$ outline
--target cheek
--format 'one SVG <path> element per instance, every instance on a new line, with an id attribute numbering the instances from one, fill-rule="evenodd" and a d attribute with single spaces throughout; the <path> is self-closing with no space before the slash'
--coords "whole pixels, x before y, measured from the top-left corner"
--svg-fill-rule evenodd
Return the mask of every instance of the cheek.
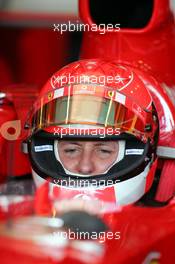
<path id="1" fill-rule="evenodd" d="M 107 160 L 105 160 L 102 162 L 98 160 L 97 160 L 93 163 L 95 163 L 96 170 L 99 172 L 104 172 L 109 166 L 110 168 L 111 162 Z"/>
<path id="2" fill-rule="evenodd" d="M 63 153 L 61 153 L 63 152 L 59 153 L 60 159 L 62 163 L 67 170 L 73 171 L 76 167 L 78 163 L 78 159 L 77 157 L 75 158 L 69 157 Z"/>
<path id="3" fill-rule="evenodd" d="M 96 155 L 95 154 L 93 158 L 96 169 L 99 172 L 103 172 L 109 168 L 115 161 L 117 157 L 117 153 L 113 154 L 110 155 L 110 156 L 103 159 L 100 158 Z"/>

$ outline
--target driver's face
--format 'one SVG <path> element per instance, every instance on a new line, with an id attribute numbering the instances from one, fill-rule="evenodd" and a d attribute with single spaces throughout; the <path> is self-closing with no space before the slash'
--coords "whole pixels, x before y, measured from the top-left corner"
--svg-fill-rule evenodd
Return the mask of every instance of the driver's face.
<path id="1" fill-rule="evenodd" d="M 65 168 L 71 172 L 76 173 L 87 175 L 94 175 L 104 173 L 113 163 L 116 159 L 118 155 L 118 143 L 113 141 L 69 141 L 63 140 L 58 143 L 58 150 L 61 162 L 62 162 Z"/>

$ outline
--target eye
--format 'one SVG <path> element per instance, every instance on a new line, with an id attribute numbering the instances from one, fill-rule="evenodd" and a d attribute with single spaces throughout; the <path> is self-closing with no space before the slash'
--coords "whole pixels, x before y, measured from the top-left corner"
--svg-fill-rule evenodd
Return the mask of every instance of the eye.
<path id="1" fill-rule="evenodd" d="M 111 154 L 112 152 L 112 151 L 105 149 L 101 149 L 99 150 L 103 153 L 106 153 Z"/>
<path id="2" fill-rule="evenodd" d="M 78 156 L 80 153 L 80 149 L 75 147 L 67 147 L 69 148 L 65 148 L 63 151 L 65 155 L 73 157 L 74 156 Z"/>
<path id="3" fill-rule="evenodd" d="M 70 149 L 65 149 L 64 152 L 67 153 L 73 153 L 77 151 L 77 149 L 72 149 L 74 148 Z"/>
<path id="4" fill-rule="evenodd" d="M 112 150 L 105 148 L 100 148 L 96 150 L 98 151 L 97 152 L 101 155 L 106 155 L 104 156 L 109 155 L 110 155 L 114 152 Z"/>

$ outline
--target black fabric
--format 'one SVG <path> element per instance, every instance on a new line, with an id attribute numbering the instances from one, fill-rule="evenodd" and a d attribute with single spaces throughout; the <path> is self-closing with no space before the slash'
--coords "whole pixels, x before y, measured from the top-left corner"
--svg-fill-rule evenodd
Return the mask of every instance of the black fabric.
<path id="1" fill-rule="evenodd" d="M 67 212 L 60 216 L 63 220 L 64 222 L 64 228 L 68 230 L 70 230 L 77 233 L 77 234 L 81 234 L 81 232 L 85 232 L 85 236 L 83 236 L 84 239 L 88 239 L 95 231 L 96 234 L 100 234 L 101 232 L 105 232 L 110 229 L 109 228 L 102 220 L 95 215 L 92 215 L 84 211 L 74 211 L 76 210 Z"/>
<path id="2" fill-rule="evenodd" d="M 92 19 L 97 25 L 102 24 L 113 24 L 115 27 L 115 24 L 120 23 L 120 28 L 127 28 L 131 29 L 134 28 L 138 29 L 143 28 L 149 23 L 153 13 L 154 4 L 154 0 L 134 0 L 130 1 L 126 0 L 110 0 L 106 1 L 98 0 L 89 0 L 89 3 L 90 15 Z"/>
<path id="3" fill-rule="evenodd" d="M 33 181 L 32 175 L 22 175 L 24 176 L 17 177 L 13 177 L 9 178 L 5 184 L 1 184 L 0 187 L 0 195 L 34 195 L 36 189 L 35 185 Z"/>
<path id="4" fill-rule="evenodd" d="M 166 201 L 158 201 L 155 199 L 157 191 L 160 178 L 161 174 L 161 170 L 157 170 L 155 176 L 154 175 L 154 180 L 152 185 L 149 191 L 142 196 L 135 204 L 136 206 L 143 207 L 162 207 L 168 205 L 170 201 L 173 197 Z"/>

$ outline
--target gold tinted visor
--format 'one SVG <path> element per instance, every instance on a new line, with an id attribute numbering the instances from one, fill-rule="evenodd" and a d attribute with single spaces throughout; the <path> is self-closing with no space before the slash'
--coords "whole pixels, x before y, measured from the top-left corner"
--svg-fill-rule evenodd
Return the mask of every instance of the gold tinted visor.
<path id="1" fill-rule="evenodd" d="M 95 86 L 86 85 L 82 90 L 82 84 L 79 90 L 77 85 L 57 89 L 56 91 L 49 93 L 34 105 L 34 113 L 31 120 L 31 125 L 32 131 L 47 128 L 53 126 L 65 127 L 65 125 L 77 125 L 96 126 L 105 128 L 109 127 L 115 129 L 115 128 L 132 133 L 143 134 L 145 125 L 145 111 L 139 106 L 132 102 L 123 95 L 104 87 L 99 86 Z"/>

